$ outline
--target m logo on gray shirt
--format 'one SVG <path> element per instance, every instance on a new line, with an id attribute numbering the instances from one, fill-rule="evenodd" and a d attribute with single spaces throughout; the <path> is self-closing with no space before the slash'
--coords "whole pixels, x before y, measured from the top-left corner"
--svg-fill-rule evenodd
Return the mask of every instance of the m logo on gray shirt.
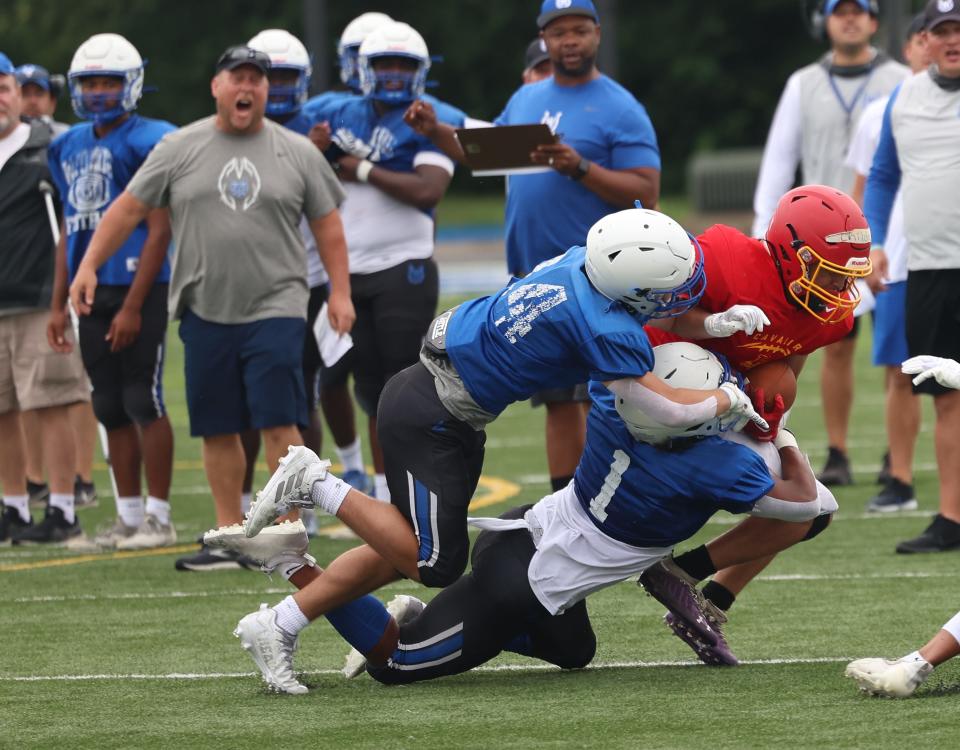
<path id="1" fill-rule="evenodd" d="M 245 211 L 256 202 L 261 188 L 261 178 L 254 164 L 246 156 L 240 159 L 233 157 L 225 165 L 219 174 L 218 185 L 221 199 L 231 210 L 237 210 L 237 202 L 242 200 L 241 210 Z"/>

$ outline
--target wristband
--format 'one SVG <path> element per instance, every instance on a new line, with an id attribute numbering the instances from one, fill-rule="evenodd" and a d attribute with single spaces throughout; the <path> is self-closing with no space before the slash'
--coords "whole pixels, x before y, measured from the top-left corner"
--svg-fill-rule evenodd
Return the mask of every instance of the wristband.
<path id="1" fill-rule="evenodd" d="M 356 170 L 356 178 L 358 182 L 367 183 L 369 178 L 369 175 L 374 165 L 371 161 L 364 159 L 358 163 Z"/>
<path id="2" fill-rule="evenodd" d="M 786 447 L 791 447 L 799 449 L 798 443 L 795 436 L 788 429 L 780 429 L 772 442 L 778 451 Z"/>

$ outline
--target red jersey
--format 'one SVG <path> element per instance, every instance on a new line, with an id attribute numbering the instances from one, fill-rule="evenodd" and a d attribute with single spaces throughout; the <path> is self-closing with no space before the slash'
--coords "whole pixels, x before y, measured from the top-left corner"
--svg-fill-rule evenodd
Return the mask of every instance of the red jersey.
<path id="1" fill-rule="evenodd" d="M 805 355 L 845 337 L 853 328 L 853 316 L 832 324 L 823 323 L 788 299 L 776 267 L 763 242 L 749 237 L 729 226 L 715 225 L 697 238 L 702 247 L 707 285 L 698 307 L 712 313 L 721 312 L 737 304 L 755 305 L 764 311 L 770 321 L 763 331 L 749 336 L 740 331 L 727 338 L 710 338 L 694 341 L 700 346 L 726 356 L 734 368 L 745 371 L 764 363 L 786 358 L 792 355 Z M 679 339 L 674 334 L 646 326 L 652 346 Z"/>

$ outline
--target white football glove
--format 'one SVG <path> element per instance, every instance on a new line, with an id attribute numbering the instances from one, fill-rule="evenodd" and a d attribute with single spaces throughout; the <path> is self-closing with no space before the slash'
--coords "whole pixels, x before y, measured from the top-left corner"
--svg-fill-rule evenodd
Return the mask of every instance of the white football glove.
<path id="1" fill-rule="evenodd" d="M 733 383 L 727 382 L 720 385 L 720 390 L 726 394 L 730 401 L 730 408 L 720 415 L 721 427 L 738 431 L 742 430 L 748 422 L 753 422 L 764 431 L 769 431 L 769 425 L 755 410 L 749 396 Z"/>
<path id="2" fill-rule="evenodd" d="M 751 335 L 755 332 L 762 332 L 765 325 L 770 325 L 770 320 L 760 308 L 752 305 L 735 305 L 724 311 L 710 315 L 704 320 L 703 326 L 708 336 L 716 338 L 728 337 L 739 331 L 743 331 L 747 335 Z"/>
<path id="3" fill-rule="evenodd" d="M 919 385 L 933 376 L 939 385 L 947 388 L 960 389 L 960 363 L 954 360 L 927 355 L 921 355 L 907 359 L 902 364 L 901 369 L 903 373 L 916 376 L 912 381 L 914 385 Z"/>

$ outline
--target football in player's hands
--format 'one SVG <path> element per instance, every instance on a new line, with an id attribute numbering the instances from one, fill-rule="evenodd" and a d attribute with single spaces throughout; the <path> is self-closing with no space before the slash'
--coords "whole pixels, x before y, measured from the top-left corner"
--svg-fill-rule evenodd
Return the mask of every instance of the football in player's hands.
<path id="1" fill-rule="evenodd" d="M 757 411 L 768 423 L 771 429 L 762 432 L 755 424 L 746 425 L 745 432 L 758 440 L 767 442 L 775 439 L 783 415 L 794 403 L 797 391 L 796 377 L 786 361 L 780 360 L 761 365 L 752 369 L 746 373 L 748 383 L 746 389 Z"/>

